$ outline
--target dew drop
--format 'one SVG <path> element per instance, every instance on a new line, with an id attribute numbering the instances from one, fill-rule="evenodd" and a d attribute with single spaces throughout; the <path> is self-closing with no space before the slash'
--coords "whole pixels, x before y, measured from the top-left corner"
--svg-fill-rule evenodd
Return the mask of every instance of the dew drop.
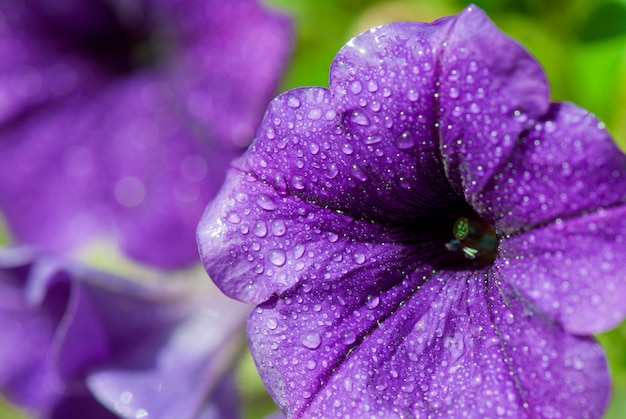
<path id="1" fill-rule="evenodd" d="M 236 213 L 232 213 L 228 215 L 227 219 L 230 223 L 234 224 L 238 224 L 241 220 L 240 216 Z"/>
<path id="2" fill-rule="evenodd" d="M 450 98 L 455 99 L 459 97 L 459 91 L 455 87 L 451 87 L 449 92 L 449 96 Z"/>
<path id="3" fill-rule="evenodd" d="M 272 200 L 272 198 L 264 194 L 259 194 L 257 197 L 257 202 L 261 208 L 262 208 L 269 211 L 275 210 L 277 208 L 277 204 Z"/>
<path id="4" fill-rule="evenodd" d="M 278 192 L 283 194 L 287 192 L 287 184 L 283 174 L 279 172 L 277 172 L 274 177 L 275 179 L 275 185 L 276 189 Z"/>
<path id="5" fill-rule="evenodd" d="M 311 359 L 312 360 L 308 360 L 307 364 L 307 368 L 310 370 L 316 369 L 315 368 L 317 364 L 316 361 Z"/>
<path id="6" fill-rule="evenodd" d="M 398 148 L 403 149 L 409 149 L 413 147 L 415 143 L 414 137 L 411 131 L 406 131 L 396 138 L 396 144 Z"/>
<path id="7" fill-rule="evenodd" d="M 287 228 L 284 221 L 282 220 L 277 220 L 272 223 L 271 230 L 272 234 L 278 237 L 279 237 L 283 236 L 286 232 Z"/>
<path id="8" fill-rule="evenodd" d="M 331 163 L 326 170 L 325 173 L 324 173 L 327 178 L 332 179 L 333 179 L 338 175 L 339 171 L 338 167 L 336 163 Z"/>
<path id="9" fill-rule="evenodd" d="M 310 150 L 311 154 L 316 155 L 319 151 L 320 149 L 319 144 L 315 143 L 310 143 L 309 146 L 309 152 Z"/>
<path id="10" fill-rule="evenodd" d="M 298 98 L 294 96 L 290 96 L 288 99 L 288 106 L 295 109 L 299 108 L 301 103 L 299 99 Z"/>
<path id="11" fill-rule="evenodd" d="M 303 335 L 301 339 L 301 343 L 307 348 L 312 349 L 316 349 L 320 347 L 321 343 L 321 337 L 319 333 L 312 331 L 314 332 L 309 332 Z"/>
<path id="12" fill-rule="evenodd" d="M 360 265 L 361 264 L 362 264 L 365 262 L 366 258 L 364 254 L 360 252 L 356 252 L 353 256 L 354 262 Z"/>
<path id="13" fill-rule="evenodd" d="M 276 319 L 274 318 L 268 318 L 266 322 L 267 327 L 271 330 L 275 330 L 276 329 L 278 324 Z"/>
<path id="14" fill-rule="evenodd" d="M 262 220 L 258 220 L 255 224 L 254 229 L 253 227 L 253 232 L 257 237 L 262 238 L 266 236 L 267 234 L 267 227 L 266 223 Z"/>
<path id="15" fill-rule="evenodd" d="M 370 121 L 367 115 L 364 111 L 360 110 L 356 110 L 352 112 L 350 116 L 350 120 L 354 123 L 361 126 L 368 126 L 370 125 Z"/>
<path id="16" fill-rule="evenodd" d="M 383 95 L 386 99 L 387 98 L 391 96 L 391 90 L 389 88 L 385 87 L 384 89 L 383 87 Z"/>
<path id="17" fill-rule="evenodd" d="M 237 192 L 234 197 L 236 201 L 240 203 L 244 203 L 248 201 L 248 195 L 242 192 Z"/>
<path id="18" fill-rule="evenodd" d="M 378 84 L 376 80 L 370 80 L 369 82 L 368 80 L 367 87 L 368 91 L 372 93 L 376 92 L 379 88 Z"/>
<path id="19" fill-rule="evenodd" d="M 376 385 L 376 389 L 379 391 L 384 391 L 388 386 L 389 385 L 385 382 L 382 382 Z"/>
<path id="20" fill-rule="evenodd" d="M 304 254 L 305 250 L 305 246 L 301 244 L 299 244 L 295 246 L 293 250 L 294 255 L 294 259 L 297 260 L 301 258 Z"/>
<path id="21" fill-rule="evenodd" d="M 384 117 L 384 124 L 386 128 L 390 129 L 393 127 L 394 123 L 394 122 L 393 118 L 388 115 Z"/>
<path id="22" fill-rule="evenodd" d="M 321 110 L 317 108 L 313 109 L 307 115 L 309 119 L 314 120 L 318 120 L 321 118 L 322 114 Z"/>
<path id="23" fill-rule="evenodd" d="M 370 145 L 378 143 L 382 140 L 382 136 L 380 135 L 371 135 L 373 136 L 368 136 L 364 139 L 364 143 L 368 145 Z"/>
<path id="24" fill-rule="evenodd" d="M 298 190 L 303 190 L 305 187 L 305 185 L 303 177 L 299 175 L 296 175 L 292 177 L 292 179 L 291 183 L 294 188 Z"/>
<path id="25" fill-rule="evenodd" d="M 352 146 L 352 145 L 345 143 L 342 147 L 342 152 L 347 155 L 351 155 L 352 154 L 354 150 Z"/>
<path id="26" fill-rule="evenodd" d="M 412 393 L 414 390 L 415 389 L 414 384 L 410 383 L 406 383 L 401 386 L 402 391 L 406 392 L 407 393 Z"/>
<path id="27" fill-rule="evenodd" d="M 276 266 L 280 267 L 284 265 L 286 261 L 286 256 L 285 252 L 281 249 L 275 249 L 271 251 L 270 250 L 269 258 L 270 262 Z"/>
<path id="28" fill-rule="evenodd" d="M 350 90 L 354 95 L 359 94 L 362 90 L 362 85 L 360 81 L 356 80 L 357 81 L 352 82 L 350 86 Z"/>
<path id="29" fill-rule="evenodd" d="M 355 178 L 361 181 L 365 181 L 369 178 L 368 177 L 367 173 L 361 169 L 358 165 L 354 164 L 351 167 L 351 172 Z"/>
<path id="30" fill-rule="evenodd" d="M 350 330 L 349 330 L 345 332 L 342 337 L 342 341 L 345 345 L 349 345 L 353 344 L 356 340 L 356 335 L 354 331 Z"/>
<path id="31" fill-rule="evenodd" d="M 419 93 L 414 89 L 410 89 L 407 96 L 410 101 L 414 102 L 418 100 L 419 98 Z"/>
<path id="32" fill-rule="evenodd" d="M 380 298 L 377 296 L 368 295 L 366 301 L 366 305 L 368 309 L 375 309 L 380 303 Z"/>

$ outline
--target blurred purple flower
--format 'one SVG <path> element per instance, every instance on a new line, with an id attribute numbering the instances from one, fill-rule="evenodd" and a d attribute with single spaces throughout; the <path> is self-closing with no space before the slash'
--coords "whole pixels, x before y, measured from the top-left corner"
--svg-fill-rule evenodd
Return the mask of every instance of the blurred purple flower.
<path id="1" fill-rule="evenodd" d="M 291 47 L 291 25 L 286 17 L 267 10 L 255 0 L 152 0 L 132 1 L 112 0 L 13 0 L 0 3 L 0 206 L 16 239 L 58 251 L 72 250 L 92 239 L 117 240 L 126 253 L 142 262 L 166 268 L 183 267 L 198 260 L 194 232 L 202 211 L 220 187 L 230 160 L 239 154 L 251 139 L 287 61 Z"/>
<path id="2" fill-rule="evenodd" d="M 404 22 L 375 28 L 351 40 L 336 56 L 330 71 L 330 89 L 312 87 L 293 90 L 273 100 L 250 151 L 234 163 L 221 192 L 202 219 L 197 233 L 204 265 L 219 287 L 229 296 L 259 305 L 247 321 L 250 347 L 265 384 L 287 417 L 601 417 L 609 398 L 610 379 L 603 350 L 590 335 L 616 325 L 625 315 L 626 160 L 596 117 L 570 103 L 550 103 L 547 80 L 539 65 L 523 48 L 500 32 L 480 9 L 471 6 L 461 13 L 429 24 Z"/>
<path id="3" fill-rule="evenodd" d="M 249 306 L 234 302 L 215 290 L 190 279 L 170 280 L 166 282 L 137 282 L 86 268 L 58 258 L 40 256 L 25 248 L 8 248 L 0 251 L 0 325 L 3 337 L 0 349 L 0 389 L 13 401 L 38 417 L 69 418 L 149 417 L 154 418 L 238 418 L 239 403 L 232 375 L 232 365 L 244 342 L 240 327 L 249 312 Z"/>

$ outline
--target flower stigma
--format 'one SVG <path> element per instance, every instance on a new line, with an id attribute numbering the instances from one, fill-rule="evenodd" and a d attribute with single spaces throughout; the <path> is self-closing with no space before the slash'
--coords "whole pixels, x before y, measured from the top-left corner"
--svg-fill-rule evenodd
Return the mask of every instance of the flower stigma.
<path id="1" fill-rule="evenodd" d="M 459 217 L 455 222 L 452 229 L 452 233 L 454 238 L 445 244 L 446 248 L 450 251 L 460 254 L 466 259 L 486 265 L 491 264 L 495 259 L 497 255 L 498 241 L 495 230 L 489 223 L 479 217 L 475 216 L 470 218 L 464 217 Z"/>

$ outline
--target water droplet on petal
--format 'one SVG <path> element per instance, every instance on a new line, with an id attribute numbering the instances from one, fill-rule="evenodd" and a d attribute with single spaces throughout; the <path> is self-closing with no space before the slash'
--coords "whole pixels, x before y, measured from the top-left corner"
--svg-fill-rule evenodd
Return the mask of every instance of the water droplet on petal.
<path id="1" fill-rule="evenodd" d="M 360 252 L 356 252 L 353 256 L 354 262 L 360 265 L 364 263 L 366 259 L 365 254 L 364 254 Z"/>
<path id="2" fill-rule="evenodd" d="M 313 109 L 307 115 L 309 119 L 314 120 L 318 120 L 321 118 L 322 114 L 321 110 L 317 108 Z"/>
<path id="3" fill-rule="evenodd" d="M 352 146 L 352 145 L 345 143 L 342 147 L 342 152 L 347 155 L 351 155 L 352 154 L 354 150 Z"/>
<path id="4" fill-rule="evenodd" d="M 376 80 L 370 80 L 369 82 L 368 80 L 367 87 L 368 91 L 373 93 L 377 91 L 379 88 L 378 84 Z"/>
<path id="5" fill-rule="evenodd" d="M 272 233 L 273 234 L 278 237 L 279 237 L 283 236 L 286 232 L 287 228 L 284 221 L 282 220 L 277 220 L 272 223 L 271 229 Z"/>
<path id="6" fill-rule="evenodd" d="M 364 139 L 364 143 L 368 145 L 370 145 L 378 143 L 382 140 L 382 136 L 378 135 L 371 135 L 373 136 L 368 136 Z"/>
<path id="7" fill-rule="evenodd" d="M 293 250 L 294 254 L 294 259 L 297 260 L 301 258 L 304 254 L 305 250 L 305 246 L 301 244 L 299 244 L 295 246 Z"/>
<path id="8" fill-rule="evenodd" d="M 312 349 L 316 349 L 320 347 L 321 343 L 321 337 L 319 333 L 312 331 L 314 332 L 309 332 L 303 335 L 301 339 L 301 343 L 307 348 Z"/>
<path id="9" fill-rule="evenodd" d="M 411 393 L 413 392 L 415 388 L 413 383 L 406 383 L 401 386 L 402 391 L 403 391 L 407 393 Z"/>
<path id="10" fill-rule="evenodd" d="M 287 184 L 283 174 L 279 172 L 277 172 L 274 177 L 275 179 L 275 187 L 278 192 L 284 195 L 287 191 Z"/>
<path id="11" fill-rule="evenodd" d="M 237 192 L 235 195 L 235 201 L 240 202 L 238 203 L 243 203 L 247 202 L 248 198 L 248 195 L 242 192 Z"/>
<path id="12" fill-rule="evenodd" d="M 353 164 L 351 167 L 351 172 L 355 178 L 361 181 L 365 181 L 369 178 L 368 177 L 367 173 L 357 165 Z"/>
<path id="13" fill-rule="evenodd" d="M 257 202 L 261 208 L 262 208 L 269 211 L 275 210 L 277 208 L 277 204 L 272 200 L 272 198 L 264 194 L 259 194 L 257 197 Z"/>
<path id="14" fill-rule="evenodd" d="M 356 80 L 357 81 L 352 82 L 350 86 L 350 90 L 354 95 L 359 94 L 362 90 L 362 85 L 360 81 Z"/>
<path id="15" fill-rule="evenodd" d="M 345 332 L 342 337 L 342 341 L 345 345 L 349 345 L 353 344 L 356 340 L 356 335 L 354 331 L 350 330 L 349 330 Z"/>
<path id="16" fill-rule="evenodd" d="M 311 154 L 315 155 L 319 152 L 320 148 L 318 144 L 316 143 L 310 143 L 309 146 L 309 150 L 311 153 Z"/>
<path id="17" fill-rule="evenodd" d="M 276 329 L 278 324 L 276 319 L 274 318 L 268 318 L 266 322 L 267 327 L 271 330 L 275 330 Z"/>
<path id="18" fill-rule="evenodd" d="M 305 185 L 303 177 L 299 175 L 296 175 L 292 177 L 292 182 L 291 182 L 293 187 L 298 190 L 301 190 L 305 188 Z"/>
<path id="19" fill-rule="evenodd" d="M 410 101 L 414 102 L 418 100 L 419 98 L 419 93 L 414 89 L 410 89 L 407 96 Z"/>
<path id="20" fill-rule="evenodd" d="M 241 220 L 240 216 L 236 213 L 230 213 L 227 218 L 228 221 L 233 224 L 238 224 Z"/>
<path id="21" fill-rule="evenodd" d="M 298 98 L 294 96 L 290 96 L 288 99 L 288 106 L 295 109 L 299 108 L 301 103 L 299 99 Z"/>
<path id="22" fill-rule="evenodd" d="M 325 172 L 325 176 L 330 179 L 333 179 L 338 175 L 339 171 L 338 167 L 336 163 L 331 163 Z"/>
<path id="23" fill-rule="evenodd" d="M 276 266 L 281 267 L 279 266 L 283 266 L 286 262 L 286 256 L 285 252 L 281 249 L 275 249 L 271 251 L 270 250 L 269 258 L 270 262 Z"/>
<path id="24" fill-rule="evenodd" d="M 380 298 L 377 296 L 375 296 L 369 295 L 366 300 L 366 304 L 367 308 L 372 309 L 376 308 L 380 303 Z"/>
<path id="25" fill-rule="evenodd" d="M 370 125 L 370 121 L 367 115 L 364 111 L 360 110 L 354 110 L 350 116 L 350 120 L 354 123 L 361 126 L 368 126 Z"/>
<path id="26" fill-rule="evenodd" d="M 401 149 L 408 149 L 413 147 L 415 143 L 415 140 L 413 135 L 411 131 L 406 131 L 396 138 L 396 145 Z"/>
<path id="27" fill-rule="evenodd" d="M 253 232 L 257 237 L 262 238 L 266 236 L 267 234 L 267 227 L 266 223 L 262 220 L 258 220 L 255 225 L 253 229 Z"/>

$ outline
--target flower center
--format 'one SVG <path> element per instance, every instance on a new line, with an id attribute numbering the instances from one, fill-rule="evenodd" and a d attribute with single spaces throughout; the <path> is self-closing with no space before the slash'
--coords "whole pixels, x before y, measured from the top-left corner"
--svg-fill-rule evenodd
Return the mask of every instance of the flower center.
<path id="1" fill-rule="evenodd" d="M 445 244 L 446 248 L 450 251 L 461 255 L 466 259 L 484 266 L 491 264 L 495 259 L 497 255 L 498 241 L 495 230 L 489 223 L 477 216 L 471 216 L 469 217 L 459 217 L 455 222 L 452 229 L 452 234 L 454 238 Z"/>

